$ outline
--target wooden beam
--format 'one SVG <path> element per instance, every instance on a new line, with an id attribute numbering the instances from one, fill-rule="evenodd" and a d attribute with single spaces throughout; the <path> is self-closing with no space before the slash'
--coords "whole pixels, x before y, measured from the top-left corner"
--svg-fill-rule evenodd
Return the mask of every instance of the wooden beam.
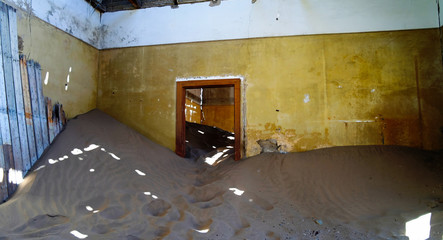
<path id="1" fill-rule="evenodd" d="M 139 0 L 128 0 L 134 7 L 138 9 L 141 8 L 141 1 Z"/>
<path id="2" fill-rule="evenodd" d="M 93 8 L 97 10 L 101 13 L 107 12 L 106 11 L 106 7 L 101 3 L 96 0 L 89 0 L 89 2 Z"/>

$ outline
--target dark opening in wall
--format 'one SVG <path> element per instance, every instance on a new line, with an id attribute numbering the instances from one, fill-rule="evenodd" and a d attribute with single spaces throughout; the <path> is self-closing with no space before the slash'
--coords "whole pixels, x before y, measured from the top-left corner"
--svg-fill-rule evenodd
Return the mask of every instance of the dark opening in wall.
<path id="1" fill-rule="evenodd" d="M 234 142 L 235 137 L 234 130 L 234 87 L 205 87 L 203 88 L 194 88 L 186 90 L 185 110 L 186 124 L 186 157 L 194 159 L 200 159 L 209 161 L 211 165 L 224 160 L 228 158 L 234 154 Z"/>

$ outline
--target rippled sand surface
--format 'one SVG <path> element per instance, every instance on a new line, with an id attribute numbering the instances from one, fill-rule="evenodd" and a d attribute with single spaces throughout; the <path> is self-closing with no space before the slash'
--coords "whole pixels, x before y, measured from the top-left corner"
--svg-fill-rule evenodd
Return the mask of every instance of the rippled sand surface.
<path id="1" fill-rule="evenodd" d="M 431 213 L 427 234 L 433 239 L 441 240 L 443 235 L 443 154 L 402 147 L 377 146 L 337 147 L 300 153 L 278 154 L 263 154 L 236 162 L 229 160 L 215 166 L 180 158 L 171 151 L 154 143 L 100 111 L 94 110 L 71 121 L 20 186 L 16 194 L 7 202 L 0 206 L 0 239 L 406 239 L 405 223 L 422 215 Z"/>

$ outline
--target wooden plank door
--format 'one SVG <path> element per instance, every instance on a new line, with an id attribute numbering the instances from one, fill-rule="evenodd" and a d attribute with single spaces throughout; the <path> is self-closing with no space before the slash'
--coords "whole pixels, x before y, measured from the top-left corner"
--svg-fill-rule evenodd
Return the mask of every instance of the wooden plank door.
<path id="1" fill-rule="evenodd" d="M 30 94 L 28 76 L 27 65 L 25 56 L 20 56 L 20 65 L 22 81 L 22 87 L 24 106 L 25 117 L 27 133 L 28 144 L 30 157 L 24 164 L 26 169 L 30 169 L 32 163 L 36 162 L 37 158 L 37 152 L 35 139 L 33 122 L 32 111 L 31 101 Z"/>
<path id="2" fill-rule="evenodd" d="M 2 9 L 0 13 L 1 17 L 1 28 L 0 32 L 2 40 L 3 69 L 4 75 L 4 83 L 6 92 L 6 96 L 7 112 L 9 119 L 9 125 L 11 140 L 12 155 L 13 157 L 12 161 L 8 167 L 7 170 L 11 169 L 16 170 L 23 171 L 23 164 L 18 122 L 17 115 L 16 99 L 15 92 L 13 74 L 13 59 L 11 49 L 11 39 L 9 27 L 9 7 L 4 4 L 0 7 Z M 12 191 L 15 189 L 11 189 Z"/>
<path id="3" fill-rule="evenodd" d="M 47 123 L 46 106 L 43 94 L 41 76 L 41 68 L 40 64 L 35 62 L 34 64 L 35 68 L 36 81 L 37 91 L 38 104 L 40 120 L 41 125 L 42 137 L 43 145 L 43 149 L 46 149 L 49 145 L 49 139 Z"/>
<path id="4" fill-rule="evenodd" d="M 27 63 L 28 76 L 29 86 L 30 93 L 31 107 L 33 122 L 35 141 L 37 152 L 37 159 L 41 156 L 44 150 L 43 145 L 43 141 L 40 117 L 40 113 L 38 101 L 37 84 L 35 70 L 34 61 L 30 59 Z M 34 164 L 34 162 L 31 163 Z"/>
<path id="5" fill-rule="evenodd" d="M 17 113 L 18 127 L 20 139 L 21 152 L 22 164 L 22 169 L 16 169 L 21 170 L 24 175 L 30 168 L 30 165 L 28 164 L 30 156 L 27 135 L 24 106 L 23 99 L 23 94 L 21 78 L 20 68 L 18 46 L 18 42 L 14 39 L 18 39 L 17 34 L 17 27 L 16 29 L 17 23 L 16 10 L 10 7 L 9 6 L 8 12 L 9 18 L 11 45 L 12 61 L 12 65 L 13 79 L 15 91 L 15 97 Z"/>

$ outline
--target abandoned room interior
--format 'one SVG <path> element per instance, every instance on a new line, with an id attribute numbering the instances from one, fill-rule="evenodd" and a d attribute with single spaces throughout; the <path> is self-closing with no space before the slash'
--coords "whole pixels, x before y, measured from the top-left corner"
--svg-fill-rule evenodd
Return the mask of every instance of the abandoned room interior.
<path id="1" fill-rule="evenodd" d="M 378 239 L 443 240 L 443 18 L 440 12 L 443 0 L 337 0 L 331 1 L 303 0 L 0 0 L 0 198 L 0 239 Z"/>

